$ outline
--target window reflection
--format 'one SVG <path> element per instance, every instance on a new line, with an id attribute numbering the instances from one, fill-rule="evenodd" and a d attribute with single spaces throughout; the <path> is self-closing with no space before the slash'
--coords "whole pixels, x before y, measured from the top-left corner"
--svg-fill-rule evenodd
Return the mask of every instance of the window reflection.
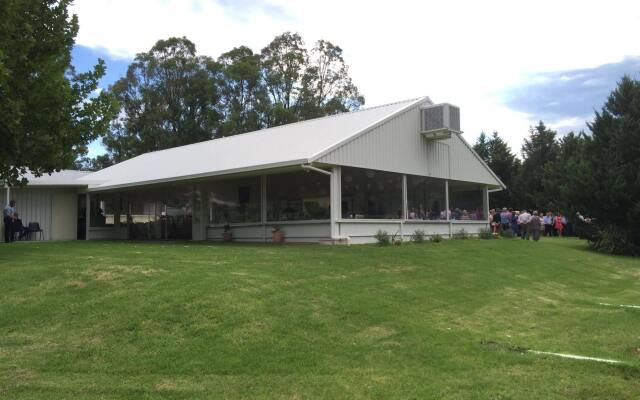
<path id="1" fill-rule="evenodd" d="M 435 220 L 446 220 L 446 193 L 445 180 L 420 176 L 407 175 L 407 182 L 408 219 Z"/>
<path id="2" fill-rule="evenodd" d="M 117 209 L 116 204 L 117 206 L 116 200 L 112 194 L 91 194 L 90 199 L 90 227 L 110 227 L 114 226 L 115 218 L 115 214 Z"/>
<path id="3" fill-rule="evenodd" d="M 403 209 L 402 200 L 402 174 L 348 167 L 342 167 L 342 217 L 352 219 L 395 219 L 402 218 Z"/>
<path id="4" fill-rule="evenodd" d="M 267 220 L 273 221 L 318 220 L 330 219 L 330 203 L 329 192 L 330 181 L 328 176 L 318 173 L 301 171 L 297 172 L 269 175 L 267 179 Z"/>
<path id="5" fill-rule="evenodd" d="M 449 181 L 449 201 L 450 205 L 451 219 L 456 220 L 484 220 L 483 199 L 483 187 L 477 184 L 464 182 Z"/>
<path id="6" fill-rule="evenodd" d="M 206 185 L 207 189 L 209 201 L 209 222 L 214 224 L 231 223 L 259 222 L 261 218 L 260 213 L 261 208 L 260 205 L 261 192 L 260 177 L 246 178 L 214 181 Z"/>

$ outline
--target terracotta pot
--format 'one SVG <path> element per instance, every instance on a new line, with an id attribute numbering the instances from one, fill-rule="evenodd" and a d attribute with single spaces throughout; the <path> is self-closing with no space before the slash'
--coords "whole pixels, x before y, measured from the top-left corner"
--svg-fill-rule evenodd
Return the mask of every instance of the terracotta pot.
<path id="1" fill-rule="evenodd" d="M 227 232 L 223 232 L 223 241 L 226 242 L 231 242 L 233 240 L 233 236 L 232 232 L 228 231 Z"/>
<path id="2" fill-rule="evenodd" d="M 280 231 L 273 231 L 272 234 L 272 241 L 276 243 L 280 243 L 284 241 L 284 232 Z"/>

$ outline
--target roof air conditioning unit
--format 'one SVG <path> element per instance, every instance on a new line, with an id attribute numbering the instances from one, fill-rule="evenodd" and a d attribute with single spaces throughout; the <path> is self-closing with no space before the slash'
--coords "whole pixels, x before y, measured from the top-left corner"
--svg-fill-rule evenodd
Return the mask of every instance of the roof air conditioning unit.
<path id="1" fill-rule="evenodd" d="M 428 140 L 438 140 L 450 138 L 452 133 L 460 134 L 460 108 L 447 103 L 442 103 L 421 108 L 421 129 L 420 133 Z"/>

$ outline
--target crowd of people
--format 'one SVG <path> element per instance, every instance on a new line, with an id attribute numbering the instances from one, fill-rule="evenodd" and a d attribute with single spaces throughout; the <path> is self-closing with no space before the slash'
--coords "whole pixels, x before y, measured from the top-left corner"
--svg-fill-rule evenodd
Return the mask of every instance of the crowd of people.
<path id="1" fill-rule="evenodd" d="M 560 212 L 556 213 L 549 211 L 545 213 L 541 213 L 534 211 L 530 213 L 526 210 L 516 210 L 505 208 L 501 210 L 491 209 L 489 213 L 489 220 L 494 234 L 500 234 L 505 231 L 510 230 L 516 236 L 526 239 L 532 238 L 537 241 L 541 235 L 548 236 L 555 236 L 559 237 L 564 236 L 570 233 L 571 228 L 566 218 Z"/>

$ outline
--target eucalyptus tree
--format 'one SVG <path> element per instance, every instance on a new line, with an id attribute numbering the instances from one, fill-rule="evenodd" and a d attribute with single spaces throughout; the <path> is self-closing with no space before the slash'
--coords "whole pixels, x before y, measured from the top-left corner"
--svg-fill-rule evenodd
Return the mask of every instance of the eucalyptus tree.
<path id="1" fill-rule="evenodd" d="M 112 85 L 109 91 L 119 100 L 120 108 L 118 115 L 112 122 L 110 132 L 102 139 L 112 162 L 118 162 L 144 153 L 212 139 L 219 128 L 222 117 L 220 102 L 222 95 L 221 83 L 222 69 L 220 65 L 209 57 L 197 55 L 195 44 L 185 38 L 173 38 L 158 41 L 148 52 L 138 54 L 128 68 L 126 75 Z"/>

